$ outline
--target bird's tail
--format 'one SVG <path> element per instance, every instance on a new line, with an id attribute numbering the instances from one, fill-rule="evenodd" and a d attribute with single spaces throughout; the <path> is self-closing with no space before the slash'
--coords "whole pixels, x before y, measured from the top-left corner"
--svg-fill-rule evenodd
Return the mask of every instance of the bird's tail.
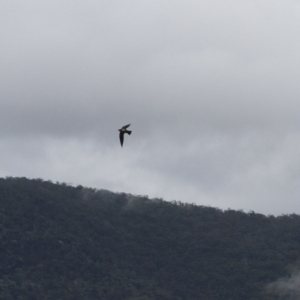
<path id="1" fill-rule="evenodd" d="M 131 135 L 132 131 L 127 130 L 126 132 L 130 135 Z"/>

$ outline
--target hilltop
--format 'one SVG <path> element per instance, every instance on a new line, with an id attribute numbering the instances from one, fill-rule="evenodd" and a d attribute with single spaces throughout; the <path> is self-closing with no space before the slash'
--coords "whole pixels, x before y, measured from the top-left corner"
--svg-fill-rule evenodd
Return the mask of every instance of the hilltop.
<path id="1" fill-rule="evenodd" d="M 40 179 L 12 178 L 0 178 L 0 232 L 1 240 L 0 299 L 50 300 L 67 299 L 90 300 L 148 300 L 152 299 L 167 300 L 217 300 L 221 299 L 242 300 L 279 299 L 266 292 L 266 285 L 289 274 L 289 267 L 297 263 L 300 257 L 300 215 L 289 215 L 277 217 L 231 210 L 224 211 L 214 208 L 178 202 L 167 202 L 161 199 L 150 199 L 146 196 L 139 196 L 68 185 L 64 183 L 54 183 Z"/>

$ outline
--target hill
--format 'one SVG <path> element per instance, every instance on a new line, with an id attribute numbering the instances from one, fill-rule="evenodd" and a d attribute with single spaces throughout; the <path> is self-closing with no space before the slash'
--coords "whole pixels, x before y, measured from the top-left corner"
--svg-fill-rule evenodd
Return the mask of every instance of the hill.
<path id="1" fill-rule="evenodd" d="M 152 299 L 163 300 L 241 300 L 279 299 L 276 295 L 267 293 L 266 286 L 277 279 L 288 275 L 289 267 L 297 263 L 300 257 L 300 215 L 289 215 L 277 217 L 231 210 L 224 211 L 214 208 L 176 202 L 171 203 L 158 199 L 93 189 L 46 181 L 40 179 L 32 180 L 24 178 L 0 178 L 0 232 L 1 240 L 0 299 L 9 300 L 51 300 L 67 299 L 77 300 L 148 300 Z"/>

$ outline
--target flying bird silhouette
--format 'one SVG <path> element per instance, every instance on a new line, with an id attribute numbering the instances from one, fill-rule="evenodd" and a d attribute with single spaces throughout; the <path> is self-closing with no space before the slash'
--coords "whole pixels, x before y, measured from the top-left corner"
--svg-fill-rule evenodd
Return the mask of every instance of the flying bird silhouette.
<path id="1" fill-rule="evenodd" d="M 121 145 L 122 146 L 123 146 L 124 136 L 125 132 L 126 133 L 130 135 L 132 131 L 127 130 L 127 128 L 132 124 L 129 124 L 124 126 L 120 129 L 119 130 L 119 137 Z"/>

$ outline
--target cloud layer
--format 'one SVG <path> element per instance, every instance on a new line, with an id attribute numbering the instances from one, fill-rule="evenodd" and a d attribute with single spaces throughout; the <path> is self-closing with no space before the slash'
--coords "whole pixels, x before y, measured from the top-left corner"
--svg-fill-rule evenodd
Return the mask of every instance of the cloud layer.
<path id="1" fill-rule="evenodd" d="M 262 3 L 258 1 L 160 1 L 74 1 L 64 0 L 45 3 L 15 1 L 3 4 L 0 13 L 0 75 L 1 101 L 0 120 L 1 176 L 38 177 L 113 190 L 191 202 L 219 207 L 259 211 L 267 214 L 300 213 L 297 197 L 300 191 L 300 159 L 299 112 L 300 108 L 299 63 L 300 42 L 299 38 L 300 6 L 296 1 L 275 1 Z M 132 122 L 133 135 L 125 138 L 124 149 L 119 149 L 117 128 Z"/>

